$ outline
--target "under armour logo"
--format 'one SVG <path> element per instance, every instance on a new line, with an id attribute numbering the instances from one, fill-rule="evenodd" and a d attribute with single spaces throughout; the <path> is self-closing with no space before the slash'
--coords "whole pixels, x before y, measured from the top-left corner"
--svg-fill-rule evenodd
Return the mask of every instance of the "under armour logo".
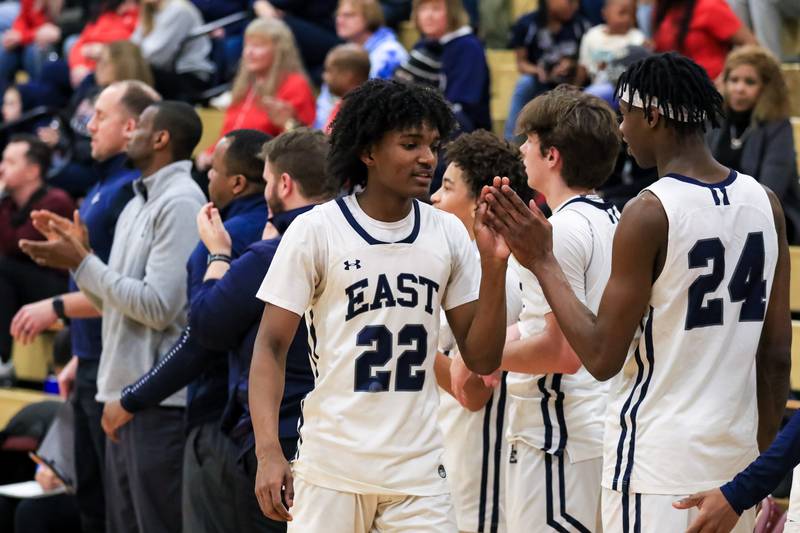
<path id="1" fill-rule="evenodd" d="M 345 269 L 349 271 L 351 267 L 355 269 L 360 269 L 361 267 L 361 260 L 357 259 L 353 261 L 344 261 L 344 265 Z"/>
<path id="2" fill-rule="evenodd" d="M 511 447 L 509 457 L 509 463 L 514 464 L 518 463 L 517 462 L 517 451 L 516 446 L 512 444 Z"/>

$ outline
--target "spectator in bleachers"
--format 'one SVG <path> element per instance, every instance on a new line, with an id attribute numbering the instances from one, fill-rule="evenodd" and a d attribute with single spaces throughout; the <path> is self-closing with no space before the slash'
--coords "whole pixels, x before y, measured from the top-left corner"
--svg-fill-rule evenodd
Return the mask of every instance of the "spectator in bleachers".
<path id="1" fill-rule="evenodd" d="M 769 51 L 756 46 L 743 46 L 733 51 L 727 58 L 722 75 L 724 83 L 723 93 L 727 115 L 721 127 L 708 132 L 707 138 L 714 156 L 721 164 L 755 177 L 772 190 L 781 201 L 787 221 L 787 232 L 790 242 L 796 242 L 800 236 L 800 188 L 792 126 L 790 122 L 790 111 L 788 89 L 779 64 Z"/>
<path id="2" fill-rule="evenodd" d="M 186 323 L 186 271 L 184 266 L 198 238 L 193 218 L 205 201 L 204 195 L 191 176 L 191 154 L 201 136 L 202 122 L 192 107 L 182 102 L 164 101 L 150 105 L 143 111 L 127 145 L 127 156 L 142 175 L 133 183 L 134 195 L 119 216 L 107 265 L 90 251 L 73 223 L 58 231 L 59 237 L 46 243 L 26 243 L 24 250 L 38 261 L 71 270 L 78 286 L 102 311 L 102 351 L 98 371 L 98 401 L 108 402 L 119 398 L 123 387 L 137 379 L 151 368 L 161 354 L 177 340 Z M 184 441 L 185 394 L 179 393 L 168 398 L 158 407 L 145 410 L 117 433 L 118 440 L 106 442 L 106 517 L 109 532 L 181 532 L 181 476 Z"/>
<path id="3" fill-rule="evenodd" d="M 399 65 L 406 60 L 408 54 L 394 32 L 384 25 L 384 18 L 380 4 L 375 0 L 341 0 L 336 14 L 336 25 L 337 33 L 342 40 L 362 46 L 368 53 L 371 66 L 370 71 L 370 78 L 390 79 Z"/>
<path id="4" fill-rule="evenodd" d="M 91 153 L 90 134 L 87 126 L 94 112 L 93 103 L 100 91 L 115 82 L 126 80 L 137 80 L 153 87 L 153 76 L 149 66 L 142 56 L 139 47 L 129 41 L 115 41 L 104 46 L 97 63 L 95 72 L 89 75 L 74 92 L 68 104 L 49 123 L 38 128 L 37 135 L 55 151 L 53 166 L 48 176 L 49 183 L 65 190 L 74 198 L 83 197 L 89 189 L 101 176 Z"/>
<path id="5" fill-rule="evenodd" d="M 61 38 L 60 29 L 53 23 L 60 14 L 62 1 L 58 0 L 22 0 L 20 4 L 20 11 L 11 28 L 2 34 L 0 50 L 0 90 L 13 80 L 15 73 L 22 67 L 30 76 L 35 78 L 39 76 L 43 62 Z"/>
<path id="6" fill-rule="evenodd" d="M 752 29 L 759 43 L 773 53 L 778 58 L 791 59 L 784 56 L 781 43 L 782 23 L 783 19 L 790 20 L 800 18 L 800 3 L 796 0 L 728 0 L 739 18 L 747 26 Z"/>
<path id="7" fill-rule="evenodd" d="M 377 0 L 341 0 L 336 15 L 336 27 L 338 36 L 346 41 L 363 47 L 368 53 L 371 66 L 369 74 L 371 78 L 390 79 L 400 64 L 407 60 L 408 54 L 392 30 L 384 26 L 383 10 Z M 330 112 L 336 104 L 336 99 L 329 90 L 327 83 L 323 83 L 317 101 L 315 127 L 322 130 L 330 120 Z"/>
<path id="8" fill-rule="evenodd" d="M 305 0 L 301 2 L 296 0 L 255 0 L 252 7 L 259 18 L 266 19 L 280 19 L 290 28 L 295 38 L 301 56 L 306 69 L 315 83 L 320 83 L 321 73 L 325 58 L 329 50 L 342 42 L 336 34 L 334 15 L 338 0 Z"/>
<path id="9" fill-rule="evenodd" d="M 132 42 L 138 44 L 145 59 L 150 63 L 155 79 L 155 87 L 164 98 L 189 100 L 209 87 L 216 68 L 210 60 L 211 42 L 206 35 L 186 41 L 191 31 L 202 25 L 203 21 L 199 11 L 189 0 L 142 0 L 138 24 L 131 38 Z"/>
<path id="10" fill-rule="evenodd" d="M 579 55 L 579 65 L 586 70 L 591 85 L 585 90 L 590 93 L 602 98 L 611 104 L 614 100 L 613 96 L 616 80 L 607 69 L 614 61 L 622 58 L 627 55 L 630 46 L 642 46 L 646 40 L 644 35 L 636 26 L 636 0 L 606 0 L 602 13 L 605 23 L 593 27 L 582 37 Z"/>
<path id="11" fill-rule="evenodd" d="M 105 436 L 101 427 L 102 404 L 96 400 L 99 362 L 102 349 L 100 313 L 71 279 L 68 293 L 23 306 L 12 321 L 11 332 L 17 342 L 25 344 L 54 324 L 59 318 L 71 320 L 72 359 L 58 376 L 60 393 L 66 398 L 72 392 L 74 409 L 75 465 L 78 486 L 77 496 L 84 533 L 102 533 L 105 529 L 105 509 L 102 471 L 105 459 Z M 125 151 L 129 135 L 135 129 L 141 111 L 159 98 L 153 90 L 139 81 L 125 81 L 110 86 L 98 94 L 93 116 L 87 127 L 92 139 L 90 150 L 100 177 L 80 206 L 81 221 L 86 225 L 91 250 L 102 261 L 108 261 L 118 217 L 133 195 L 131 182 L 139 176 L 139 171 L 129 168 Z M 37 211 L 33 216 L 36 227 L 46 227 L 52 215 Z"/>
<path id="12" fill-rule="evenodd" d="M 45 267 L 31 261 L 21 250 L 19 244 L 20 239 L 40 240 L 45 238 L 34 228 L 29 216 L 34 209 L 48 209 L 60 215 L 71 217 L 74 206 L 72 199 L 63 191 L 47 186 L 44 179 L 50 164 L 51 153 L 48 146 L 32 135 L 13 136 L 5 149 L 0 166 L 0 240 L 0 362 L 7 362 L 11 354 L 11 340 L 10 329 L 13 316 L 22 305 L 64 292 L 67 286 L 67 276 L 64 271 Z"/>
<path id="13" fill-rule="evenodd" d="M 538 95 L 562 83 L 569 83 L 579 85 L 585 80 L 585 71 L 579 67 L 578 60 L 581 41 L 592 25 L 578 12 L 579 4 L 578 0 L 542 0 L 537 11 L 522 16 L 513 26 L 510 47 L 514 49 L 517 57 L 517 64 L 520 75 L 512 96 L 504 133 L 505 139 L 513 139 L 517 117 L 524 105 Z"/>
<path id="14" fill-rule="evenodd" d="M 711 79 L 716 79 L 722 71 L 726 56 L 733 46 L 758 43 L 748 28 L 741 22 L 725 0 L 656 0 L 653 22 L 654 33 L 653 38 L 656 52 L 676 51 L 690 58 L 705 69 Z"/>
<path id="15" fill-rule="evenodd" d="M 492 126 L 489 105 L 489 71 L 483 46 L 469 25 L 468 16 L 460 0 L 414 0 L 412 8 L 412 18 L 422 37 L 412 51 L 404 69 L 405 74 L 417 72 L 419 63 L 436 65 L 432 80 L 437 77 L 446 100 L 451 104 L 462 130 L 468 132 L 480 128 L 490 130 Z"/>
<path id="16" fill-rule="evenodd" d="M 76 88 L 90 72 L 94 71 L 98 59 L 102 50 L 102 45 L 119 40 L 129 39 L 135 30 L 138 20 L 139 8 L 137 0 L 103 0 L 93 5 L 89 19 L 80 35 L 70 49 L 68 58 L 69 76 L 72 86 Z"/>
<path id="17" fill-rule="evenodd" d="M 236 129 L 255 129 L 274 136 L 298 124 L 312 125 L 315 114 L 315 104 L 313 92 L 303 69 L 293 35 L 288 26 L 276 18 L 253 20 L 245 31 L 245 43 L 241 62 L 232 90 L 232 102 L 226 111 L 220 137 Z M 197 157 L 197 166 L 202 170 L 209 169 L 213 154 L 213 146 Z"/>
<path id="18" fill-rule="evenodd" d="M 323 75 L 326 84 L 329 88 L 331 94 L 339 99 L 329 116 L 323 130 L 326 134 L 330 134 L 332 124 L 341 106 L 341 98 L 350 91 L 359 86 L 369 79 L 370 71 L 370 58 L 366 51 L 357 44 L 344 44 L 333 48 L 326 59 Z"/>

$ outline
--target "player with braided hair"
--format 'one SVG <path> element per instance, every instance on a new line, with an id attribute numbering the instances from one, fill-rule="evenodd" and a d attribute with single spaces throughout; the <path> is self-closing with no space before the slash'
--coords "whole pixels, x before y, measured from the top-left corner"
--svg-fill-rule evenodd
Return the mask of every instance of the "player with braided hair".
<path id="1" fill-rule="evenodd" d="M 499 179 L 484 197 L 491 207 L 486 220 L 502 235 L 518 261 L 534 273 L 565 336 L 587 370 L 598 380 L 611 380 L 604 436 L 602 515 L 604 532 L 674 532 L 687 530 L 699 510 L 674 508 L 672 503 L 682 497 L 719 486 L 750 463 L 775 435 L 788 393 L 791 333 L 788 248 L 783 214 L 777 197 L 753 178 L 724 167 L 714 160 L 702 137 L 706 122 L 714 123 L 721 102 L 707 74 L 692 61 L 676 54 L 653 55 L 631 66 L 619 82 L 621 132 L 639 166 L 656 167 L 661 178 L 626 205 L 614 237 L 611 275 L 595 313 L 577 299 L 554 255 L 551 227 L 533 203 L 528 207 Z M 754 512 L 744 511 L 733 531 L 753 531 Z"/>
<path id="2" fill-rule="evenodd" d="M 257 297 L 267 302 L 256 341 L 250 375 L 250 398 L 258 464 L 256 492 L 262 510 L 273 519 L 289 521 L 288 531 L 339 533 L 391 531 L 450 533 L 457 532 L 436 416 L 439 402 L 434 367 L 442 308 L 464 361 L 481 374 L 489 374 L 500 365 L 506 328 L 505 279 L 509 249 L 483 222 L 486 205 L 478 206 L 474 228 L 479 260 L 462 221 L 415 199 L 428 191 L 437 162 L 440 139 L 451 131 L 455 121 L 443 98 L 432 89 L 393 81 L 372 80 L 347 95 L 334 123 L 329 159 L 331 174 L 360 191 L 319 206 L 303 215 L 287 230 Z M 279 448 L 278 421 L 287 349 L 303 314 L 309 331 L 311 364 L 316 386 L 303 402 L 298 452 L 290 469 Z"/>

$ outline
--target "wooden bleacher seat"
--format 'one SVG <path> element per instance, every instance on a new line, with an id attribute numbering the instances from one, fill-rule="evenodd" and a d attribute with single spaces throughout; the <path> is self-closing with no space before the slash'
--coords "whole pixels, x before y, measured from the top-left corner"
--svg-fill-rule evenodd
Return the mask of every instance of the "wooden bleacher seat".
<path id="1" fill-rule="evenodd" d="M 782 70 L 788 87 L 791 105 L 791 115 L 795 117 L 800 117 L 800 64 L 788 63 L 784 63 L 782 66 Z"/>
<path id="2" fill-rule="evenodd" d="M 201 139 L 194 151 L 194 155 L 201 153 L 214 144 L 217 140 L 221 131 L 224 119 L 225 112 L 214 108 L 196 108 L 203 125 L 203 130 Z"/>
<path id="3" fill-rule="evenodd" d="M 791 268 L 790 277 L 790 308 L 793 313 L 800 313 L 800 246 L 789 246 L 790 256 Z"/>
<path id="4" fill-rule="evenodd" d="M 29 381 L 43 382 L 47 377 L 53 363 L 53 348 L 55 332 L 51 331 L 47 331 L 37 336 L 31 344 L 25 345 L 14 342 L 12 346 L 12 358 L 17 379 Z"/>
<path id="5" fill-rule="evenodd" d="M 523 15 L 534 10 L 538 9 L 539 1 L 537 0 L 512 0 L 512 6 L 511 4 L 512 14 L 512 22 L 516 20 Z"/>
<path id="6" fill-rule="evenodd" d="M 507 117 L 512 94 L 518 77 L 515 55 L 514 51 L 508 50 L 491 49 L 486 52 L 491 77 L 490 100 L 490 106 L 494 132 L 502 137 L 504 124 Z"/>
<path id="7" fill-rule="evenodd" d="M 6 426 L 9 420 L 24 406 L 34 403 L 47 400 L 58 401 L 60 397 L 52 394 L 24 389 L 6 389 L 0 388 L 0 429 Z"/>
<path id="8" fill-rule="evenodd" d="M 798 171 L 800 171 L 800 117 L 796 116 L 791 118 L 791 122 L 793 126 L 793 133 L 795 145 L 795 149 L 797 160 Z"/>
<path id="9" fill-rule="evenodd" d="M 791 358 L 792 361 L 790 379 L 790 386 L 793 391 L 800 391 L 800 320 L 792 320 L 792 335 Z M 800 401 L 796 400 L 791 400 L 799 405 L 800 405 Z"/>
<path id="10" fill-rule="evenodd" d="M 398 29 L 398 39 L 406 49 L 410 51 L 420 38 L 420 35 L 414 23 L 409 20 L 400 22 Z"/>

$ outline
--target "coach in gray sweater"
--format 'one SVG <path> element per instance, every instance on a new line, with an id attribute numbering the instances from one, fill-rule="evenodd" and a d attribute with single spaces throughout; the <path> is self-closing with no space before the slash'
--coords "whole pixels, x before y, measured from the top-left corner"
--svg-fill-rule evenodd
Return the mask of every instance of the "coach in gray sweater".
<path id="1" fill-rule="evenodd" d="M 37 262 L 72 270 L 76 283 L 102 311 L 102 351 L 98 373 L 98 402 L 120 399 L 122 388 L 147 372 L 177 339 L 186 323 L 186 261 L 199 238 L 195 223 L 196 214 L 205 201 L 203 193 L 191 178 L 189 158 L 203 131 L 200 119 L 192 107 L 180 102 L 164 101 L 151 105 L 144 110 L 128 144 L 128 157 L 141 172 L 142 177 L 133 183 L 134 195 L 119 216 L 107 265 L 90 252 L 75 227 L 55 228 L 62 239 L 45 243 L 28 251 Z M 113 434 L 106 447 L 106 500 L 107 530 L 117 533 L 181 532 L 181 471 L 184 443 L 183 413 L 186 395 L 182 392 L 165 400 L 161 406 L 141 412 L 128 424 Z"/>

